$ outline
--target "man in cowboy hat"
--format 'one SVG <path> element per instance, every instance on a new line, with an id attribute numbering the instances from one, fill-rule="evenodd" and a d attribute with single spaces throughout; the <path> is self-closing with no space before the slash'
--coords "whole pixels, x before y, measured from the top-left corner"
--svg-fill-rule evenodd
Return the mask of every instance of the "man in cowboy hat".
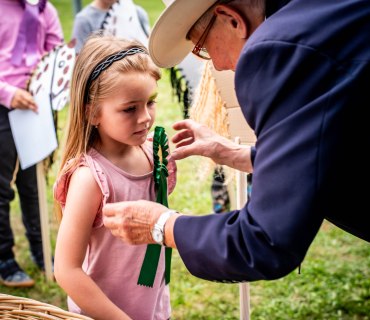
<path id="1" fill-rule="evenodd" d="M 114 234 L 130 244 L 160 243 L 177 248 L 188 270 L 194 275 L 204 279 L 229 282 L 279 278 L 289 273 L 301 264 L 324 219 L 360 238 L 370 242 L 370 231 L 367 214 L 369 209 L 367 188 L 362 187 L 370 180 L 369 170 L 370 154 L 362 151 L 370 146 L 366 110 L 370 100 L 370 2 L 358 0 L 333 1 L 329 0 L 288 0 L 282 1 L 241 0 L 227 1 L 205 0 L 173 0 L 167 7 L 154 26 L 149 43 L 150 54 L 158 66 L 167 67 L 177 64 L 190 51 L 202 58 L 211 58 L 217 70 L 235 69 L 235 88 L 239 103 L 246 119 L 255 132 L 257 139 L 255 148 L 237 146 L 191 120 L 174 123 L 174 128 L 180 131 L 171 139 L 178 145 L 172 154 L 176 160 L 192 155 L 199 155 L 211 158 L 217 163 L 253 173 L 253 190 L 249 200 L 242 209 L 221 215 L 189 216 L 178 214 L 169 214 L 167 209 L 159 204 L 142 201 L 113 204 L 104 208 L 104 223 Z"/>

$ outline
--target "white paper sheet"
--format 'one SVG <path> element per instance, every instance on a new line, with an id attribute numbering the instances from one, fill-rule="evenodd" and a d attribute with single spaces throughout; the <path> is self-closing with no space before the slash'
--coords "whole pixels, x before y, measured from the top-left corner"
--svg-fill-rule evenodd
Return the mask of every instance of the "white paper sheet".
<path id="1" fill-rule="evenodd" d="M 48 97 L 40 96 L 39 99 L 35 99 L 36 103 L 38 106 L 38 113 L 28 110 L 21 110 L 17 109 L 9 112 L 9 119 L 20 163 L 21 168 L 25 169 L 41 161 L 51 154 L 57 147 L 57 141 L 52 112 L 51 109 Z"/>

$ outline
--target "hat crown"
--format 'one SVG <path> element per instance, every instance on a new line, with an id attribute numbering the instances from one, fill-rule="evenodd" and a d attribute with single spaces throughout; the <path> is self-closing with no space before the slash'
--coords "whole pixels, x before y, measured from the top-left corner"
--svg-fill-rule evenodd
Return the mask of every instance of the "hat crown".
<path id="1" fill-rule="evenodd" d="M 162 0 L 166 7 L 158 18 L 151 31 L 149 39 L 149 52 L 154 63 L 158 66 L 165 68 L 171 67 L 179 63 L 190 53 L 194 46 L 194 45 L 187 37 L 188 32 L 201 16 L 218 1 L 216 0 Z"/>

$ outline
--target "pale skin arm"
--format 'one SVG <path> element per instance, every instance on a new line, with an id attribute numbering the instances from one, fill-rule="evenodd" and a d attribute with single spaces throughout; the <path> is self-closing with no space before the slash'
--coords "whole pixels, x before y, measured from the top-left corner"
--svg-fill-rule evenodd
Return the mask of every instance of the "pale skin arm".
<path id="1" fill-rule="evenodd" d="M 33 97 L 28 91 L 21 89 L 17 89 L 15 92 L 13 97 L 11 101 L 11 108 L 16 109 L 22 109 L 26 110 L 28 109 L 33 111 L 36 112 L 38 111 L 38 108 L 35 102 Z"/>
<path id="2" fill-rule="evenodd" d="M 253 167 L 251 161 L 251 146 L 239 145 L 226 138 L 219 135 L 204 125 L 202 125 L 192 120 L 183 120 L 175 123 L 173 126 L 174 129 L 180 131 L 172 137 L 172 142 L 176 144 L 176 149 L 172 151 L 171 155 L 176 161 L 193 155 L 197 155 L 207 157 L 211 159 L 218 164 L 227 166 L 243 172 L 253 173 Z"/>
<path id="3" fill-rule="evenodd" d="M 160 215 L 164 212 L 168 210 L 168 208 L 158 203 L 144 200 L 137 201 L 128 201 L 108 204 L 103 207 L 103 221 L 105 226 L 110 229 L 113 235 L 119 238 L 126 243 L 135 245 L 144 244 L 150 244 L 155 243 L 152 237 L 151 232 Z M 173 231 L 175 222 L 180 215 L 180 214 L 170 216 L 165 225 L 165 231 L 164 241 L 167 247 L 176 248 Z"/>
<path id="4" fill-rule="evenodd" d="M 99 188 L 88 167 L 83 167 L 77 169 L 72 176 L 69 187 L 65 208 L 59 230 L 56 244 L 55 257 L 55 277 L 58 283 L 80 308 L 91 317 L 97 320 L 101 319 L 124 320 L 130 319 L 127 315 L 108 299 L 104 293 L 96 284 L 82 269 L 82 264 L 84 259 L 90 236 L 94 219 L 102 198 Z"/>
<path id="5" fill-rule="evenodd" d="M 176 149 L 172 151 L 171 155 L 176 161 L 192 155 L 198 155 L 211 158 L 214 162 L 234 168 L 241 171 L 252 173 L 253 169 L 251 161 L 251 150 L 249 146 L 245 146 L 239 145 L 217 134 L 204 125 L 199 124 L 192 120 L 185 120 L 174 123 L 173 128 L 180 131 L 173 136 L 172 140 L 176 145 Z M 151 234 L 151 230 L 161 214 L 169 209 L 162 205 L 154 202 L 141 200 L 139 201 L 130 201 L 105 205 L 103 209 L 104 219 L 105 226 L 111 230 L 112 234 L 128 244 L 146 244 L 155 243 Z M 164 238 L 166 246 L 176 248 L 174 236 L 174 229 L 175 221 L 181 214 L 170 216 L 165 225 L 165 236 Z"/>

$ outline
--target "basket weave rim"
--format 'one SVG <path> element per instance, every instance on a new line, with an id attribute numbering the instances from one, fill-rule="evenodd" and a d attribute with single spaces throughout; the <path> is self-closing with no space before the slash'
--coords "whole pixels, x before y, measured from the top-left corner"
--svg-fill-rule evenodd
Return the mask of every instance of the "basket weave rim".
<path id="1" fill-rule="evenodd" d="M 93 320 L 92 318 L 78 314 L 67 311 L 55 306 L 29 298 L 14 296 L 0 293 L 0 319 L 16 319 L 53 320 L 65 319 L 72 320 Z"/>

